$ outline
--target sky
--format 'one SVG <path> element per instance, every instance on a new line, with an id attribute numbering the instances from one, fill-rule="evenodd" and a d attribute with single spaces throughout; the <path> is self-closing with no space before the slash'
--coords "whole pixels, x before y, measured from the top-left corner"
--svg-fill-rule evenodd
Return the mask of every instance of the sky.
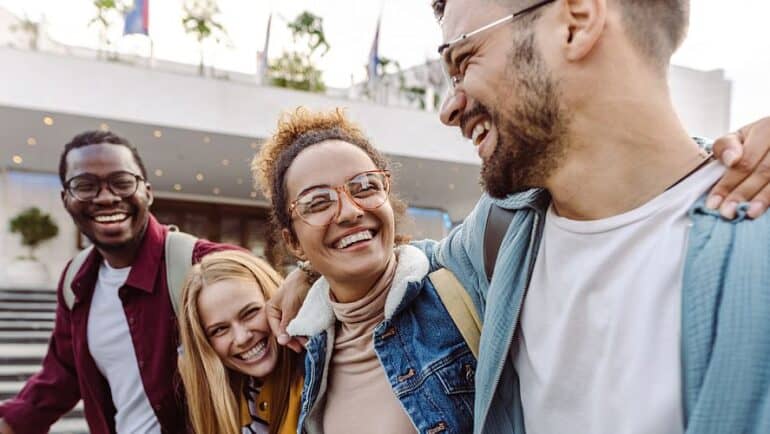
<path id="1" fill-rule="evenodd" d="M 345 87 L 366 77 L 366 65 L 378 17 L 381 16 L 380 55 L 400 62 L 403 67 L 415 65 L 436 57 L 436 48 L 442 39 L 429 6 L 429 0 L 219 0 L 220 13 L 218 19 L 228 31 L 224 46 L 208 48 L 209 59 L 217 68 L 252 73 L 256 70 L 256 53 L 263 48 L 269 14 L 273 12 L 273 23 L 268 55 L 273 59 L 292 46 L 292 38 L 285 25 L 305 9 L 324 18 L 324 30 L 332 49 L 318 62 L 328 86 Z M 733 101 L 731 109 L 731 124 L 733 128 L 770 114 L 770 27 L 770 2 L 766 0 L 691 0 L 691 18 L 688 38 L 672 59 L 675 64 L 703 70 L 724 69 L 727 78 L 733 82 Z M 91 0 L 0 0 L 0 6 L 35 20 L 44 15 L 50 37 L 65 44 L 98 47 L 98 31 L 87 23 L 95 15 Z M 150 0 L 150 29 L 156 58 L 197 64 L 199 56 L 198 46 L 193 38 L 185 33 L 181 23 L 183 0 Z M 121 37 L 122 23 L 118 22 L 112 34 L 120 51 L 149 54 L 149 42 L 141 36 Z"/>

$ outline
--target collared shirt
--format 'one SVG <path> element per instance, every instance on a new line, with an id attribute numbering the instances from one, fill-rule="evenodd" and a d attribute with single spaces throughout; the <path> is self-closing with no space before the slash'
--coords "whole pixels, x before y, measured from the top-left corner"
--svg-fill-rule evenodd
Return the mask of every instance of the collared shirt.
<path id="1" fill-rule="evenodd" d="M 0 416 L 19 434 L 32 434 L 45 433 L 56 420 L 68 411 L 82 398 L 85 416 L 92 434 L 115 433 L 115 409 L 107 381 L 99 371 L 88 347 L 87 333 L 88 315 L 102 257 L 95 248 L 74 278 L 72 286 L 76 299 L 71 311 L 67 309 L 63 299 L 60 279 L 55 325 L 41 371 L 29 379 L 17 397 L 3 403 L 0 407 Z M 167 229 L 151 215 L 147 229 L 128 278 L 118 292 L 128 324 L 144 389 L 161 426 L 163 433 L 181 433 L 186 431 L 186 418 L 177 371 L 177 359 L 178 333 L 176 319 L 168 292 L 165 269 L 164 244 Z M 236 247 L 199 240 L 193 250 L 193 261 L 197 262 L 208 253 Z"/>

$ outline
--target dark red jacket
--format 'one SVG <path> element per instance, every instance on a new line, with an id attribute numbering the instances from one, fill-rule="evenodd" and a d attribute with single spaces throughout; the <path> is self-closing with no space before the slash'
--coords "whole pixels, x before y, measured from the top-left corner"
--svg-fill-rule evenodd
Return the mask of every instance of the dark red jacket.
<path id="1" fill-rule="evenodd" d="M 83 399 L 85 416 L 92 434 L 109 434 L 115 432 L 115 409 L 108 384 L 98 369 L 88 347 L 87 326 L 91 300 L 97 279 L 101 257 L 95 248 L 73 280 L 73 289 L 76 300 L 71 311 L 64 305 L 60 279 L 55 325 L 41 371 L 29 379 L 17 397 L 0 404 L 0 416 L 19 434 L 45 434 L 54 422 L 75 406 L 78 400 Z M 141 246 L 126 282 L 119 290 L 135 351 L 144 388 L 164 434 L 181 433 L 186 431 L 185 411 L 177 371 L 178 328 L 167 288 L 164 252 L 164 244 L 167 228 L 151 217 Z M 193 261 L 197 262 L 209 252 L 236 248 L 199 239 L 194 248 Z"/>

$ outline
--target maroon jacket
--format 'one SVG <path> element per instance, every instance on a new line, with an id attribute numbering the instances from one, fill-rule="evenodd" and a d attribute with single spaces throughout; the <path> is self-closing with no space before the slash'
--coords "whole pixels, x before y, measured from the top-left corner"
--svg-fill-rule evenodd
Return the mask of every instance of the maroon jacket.
<path id="1" fill-rule="evenodd" d="M 95 248 L 75 277 L 72 285 L 76 300 L 71 312 L 67 308 L 62 298 L 61 279 L 59 283 L 55 325 L 41 371 L 29 379 L 17 397 L 0 404 L 0 416 L 19 434 L 45 434 L 52 424 L 72 408 L 82 397 L 84 404 L 84 413 L 92 434 L 110 434 L 115 432 L 115 409 L 107 381 L 100 373 L 88 348 L 87 325 L 92 295 L 96 284 L 101 257 Z M 126 282 L 119 290 L 139 366 L 139 370 L 146 393 L 165 434 L 186 432 L 185 408 L 178 386 L 177 363 L 178 329 L 167 287 L 164 252 L 164 243 L 167 229 L 151 215 L 147 230 Z M 236 248 L 199 239 L 194 248 L 193 261 L 197 262 L 208 253 Z"/>

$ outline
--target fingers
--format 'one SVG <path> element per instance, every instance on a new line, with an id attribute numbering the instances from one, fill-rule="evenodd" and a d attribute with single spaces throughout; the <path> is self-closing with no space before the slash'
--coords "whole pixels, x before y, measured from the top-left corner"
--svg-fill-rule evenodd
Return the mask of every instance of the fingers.
<path id="1" fill-rule="evenodd" d="M 726 167 L 731 167 L 743 156 L 743 138 L 741 132 L 734 132 L 722 137 L 713 143 L 713 152 L 716 158 L 720 160 Z"/>
<path id="2" fill-rule="evenodd" d="M 770 202 L 770 193 L 766 190 L 770 182 L 770 118 L 765 118 L 719 140 L 715 145 L 714 153 L 721 153 L 721 159 L 726 165 L 737 147 L 743 146 L 743 153 L 732 164 L 721 180 L 714 186 L 707 201 L 706 205 L 714 209 L 719 208 L 720 213 L 726 218 L 731 219 L 735 217 L 738 204 L 742 202 L 751 202 L 748 214 L 752 219 L 758 217 L 766 211 Z"/>

